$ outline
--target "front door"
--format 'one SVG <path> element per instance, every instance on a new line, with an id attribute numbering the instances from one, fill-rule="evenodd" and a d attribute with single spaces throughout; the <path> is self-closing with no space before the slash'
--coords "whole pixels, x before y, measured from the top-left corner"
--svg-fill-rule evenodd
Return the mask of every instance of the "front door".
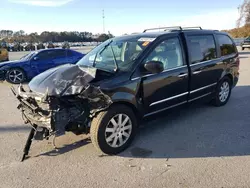
<path id="1" fill-rule="evenodd" d="M 187 102 L 188 92 L 188 68 L 185 61 L 182 45 L 178 36 L 172 38 L 167 38 L 160 41 L 145 60 L 142 62 L 145 63 L 151 61 L 161 61 L 164 65 L 164 71 L 157 74 L 153 74 L 145 73 L 142 75 L 143 85 L 143 89 L 145 112 L 145 117 L 173 107 L 183 104 Z"/>
<path id="2" fill-rule="evenodd" d="M 33 70 L 33 71 L 36 75 L 41 73 L 55 66 L 53 59 L 53 51 L 49 50 L 44 50 L 46 51 L 43 51 L 39 53 L 35 56 L 34 56 L 30 62 L 31 67 Z"/>

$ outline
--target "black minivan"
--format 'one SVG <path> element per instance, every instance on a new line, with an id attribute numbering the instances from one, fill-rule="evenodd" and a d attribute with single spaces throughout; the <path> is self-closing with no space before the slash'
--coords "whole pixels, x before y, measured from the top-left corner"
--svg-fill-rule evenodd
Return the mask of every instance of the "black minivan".
<path id="1" fill-rule="evenodd" d="M 172 108 L 190 103 L 199 99 L 210 100 L 216 106 L 226 105 L 230 97 L 232 88 L 236 86 L 239 76 L 239 55 L 235 44 L 231 37 L 226 33 L 214 30 L 204 30 L 200 28 L 192 28 L 172 27 L 170 28 L 162 28 L 163 32 L 153 32 L 154 29 L 149 29 L 140 34 L 122 36 L 107 40 L 92 50 L 75 65 L 64 65 L 49 70 L 35 77 L 29 84 L 29 91 L 25 91 L 23 87 L 19 87 L 17 92 L 13 90 L 21 104 L 17 107 L 21 110 L 26 123 L 30 123 L 32 127 L 24 152 L 24 158 L 27 154 L 33 137 L 42 139 L 62 134 L 66 131 L 70 131 L 76 134 L 90 133 L 92 142 L 99 151 L 108 154 L 116 154 L 124 150 L 128 147 L 135 136 L 138 125 L 141 119 Z"/>

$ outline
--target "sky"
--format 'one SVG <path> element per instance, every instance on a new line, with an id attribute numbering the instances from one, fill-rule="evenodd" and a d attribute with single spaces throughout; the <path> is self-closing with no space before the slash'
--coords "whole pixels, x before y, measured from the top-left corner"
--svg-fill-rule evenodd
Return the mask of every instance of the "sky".
<path id="1" fill-rule="evenodd" d="M 146 28 L 170 26 L 200 26 L 205 29 L 230 29 L 236 27 L 236 21 L 239 15 L 237 8 L 244 0 L 0 0 L 0 6 L 1 18 L 0 29 L 16 30 L 24 30 L 26 33 L 48 31 L 86 31 L 94 33 L 103 33 L 103 26 L 102 11 L 104 8 L 105 16 L 105 32 L 110 31 L 115 36 L 137 32 L 141 32 Z"/>

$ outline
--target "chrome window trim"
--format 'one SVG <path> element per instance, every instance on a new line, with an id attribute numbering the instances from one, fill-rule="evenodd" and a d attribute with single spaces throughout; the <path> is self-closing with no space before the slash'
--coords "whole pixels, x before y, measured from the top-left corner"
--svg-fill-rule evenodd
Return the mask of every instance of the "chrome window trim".
<path id="1" fill-rule="evenodd" d="M 178 69 L 187 67 L 187 65 L 183 65 L 181 66 L 169 69 L 164 70 L 162 73 L 164 72 L 168 72 L 173 70 L 177 70 Z"/>
<path id="2" fill-rule="evenodd" d="M 229 58 L 236 58 L 235 55 L 236 57 L 237 53 L 232 53 L 234 54 L 230 54 L 222 56 L 221 57 L 222 61 L 223 61 Z"/>
<path id="3" fill-rule="evenodd" d="M 158 101 L 155 102 L 150 104 L 150 107 L 164 102 L 174 99 L 179 97 L 184 96 L 190 93 L 188 92 L 186 92 L 184 93 L 170 97 L 162 100 Z"/>
<path id="4" fill-rule="evenodd" d="M 195 65 L 200 65 L 205 63 L 209 63 L 217 60 L 220 60 L 222 58 L 218 58 L 210 60 L 197 63 L 189 65 L 191 66 L 189 67 L 197 66 Z"/>
<path id="5" fill-rule="evenodd" d="M 194 93 L 202 90 L 213 86 L 217 84 L 217 82 L 212 84 L 211 84 L 204 87 L 198 88 L 200 89 L 193 90 L 189 93 L 192 94 Z"/>
<path id="6" fill-rule="evenodd" d="M 145 115 L 143 116 L 146 117 L 151 116 L 152 115 L 166 110 L 169 109 L 179 106 L 188 102 L 186 100 L 185 102 L 179 103 L 175 105 L 169 106 L 171 107 L 163 108 L 163 109 L 152 112 Z"/>
<path id="7" fill-rule="evenodd" d="M 205 94 L 196 98 L 190 100 L 187 102 L 191 102 L 199 99 L 207 96 L 213 93 L 211 92 L 206 94 Z"/>
<path id="8" fill-rule="evenodd" d="M 137 80 L 138 79 L 147 77 L 159 74 L 167 72 L 174 70 L 180 69 L 183 68 L 187 68 L 187 65 L 182 65 L 184 66 L 175 67 L 177 68 L 167 69 L 165 70 L 160 73 L 153 74 L 149 74 L 139 77 L 132 78 L 131 80 Z"/>

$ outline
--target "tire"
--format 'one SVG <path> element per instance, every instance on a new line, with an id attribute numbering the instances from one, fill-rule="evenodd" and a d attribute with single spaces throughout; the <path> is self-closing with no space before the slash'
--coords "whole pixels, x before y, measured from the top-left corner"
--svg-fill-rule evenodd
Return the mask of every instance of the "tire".
<path id="1" fill-rule="evenodd" d="M 137 120 L 133 111 L 128 107 L 124 105 L 115 105 L 104 111 L 100 112 L 92 121 L 90 130 L 91 138 L 92 143 L 99 152 L 110 155 L 114 155 L 119 153 L 127 149 L 133 140 L 136 134 L 137 128 Z M 119 124 L 119 119 L 122 115 L 123 124 L 127 118 L 126 124 L 125 122 L 123 129 Z M 114 121 L 118 127 L 116 129 L 113 123 Z M 131 124 L 131 129 L 129 128 Z M 126 126 L 126 130 L 124 129 Z"/>
<path id="2" fill-rule="evenodd" d="M 10 83 L 14 84 L 18 84 L 23 83 L 26 79 L 26 75 L 24 71 L 22 69 L 18 68 L 13 68 L 9 70 L 6 75 L 6 80 Z"/>
<path id="3" fill-rule="evenodd" d="M 225 78 L 221 80 L 217 86 L 215 94 L 215 97 L 212 102 L 214 106 L 218 107 L 223 106 L 229 101 L 231 94 L 232 86 L 232 82 L 230 78 L 226 77 Z"/>
<path id="4" fill-rule="evenodd" d="M 242 47 L 242 51 L 244 51 L 244 49 L 246 48 Z"/>

